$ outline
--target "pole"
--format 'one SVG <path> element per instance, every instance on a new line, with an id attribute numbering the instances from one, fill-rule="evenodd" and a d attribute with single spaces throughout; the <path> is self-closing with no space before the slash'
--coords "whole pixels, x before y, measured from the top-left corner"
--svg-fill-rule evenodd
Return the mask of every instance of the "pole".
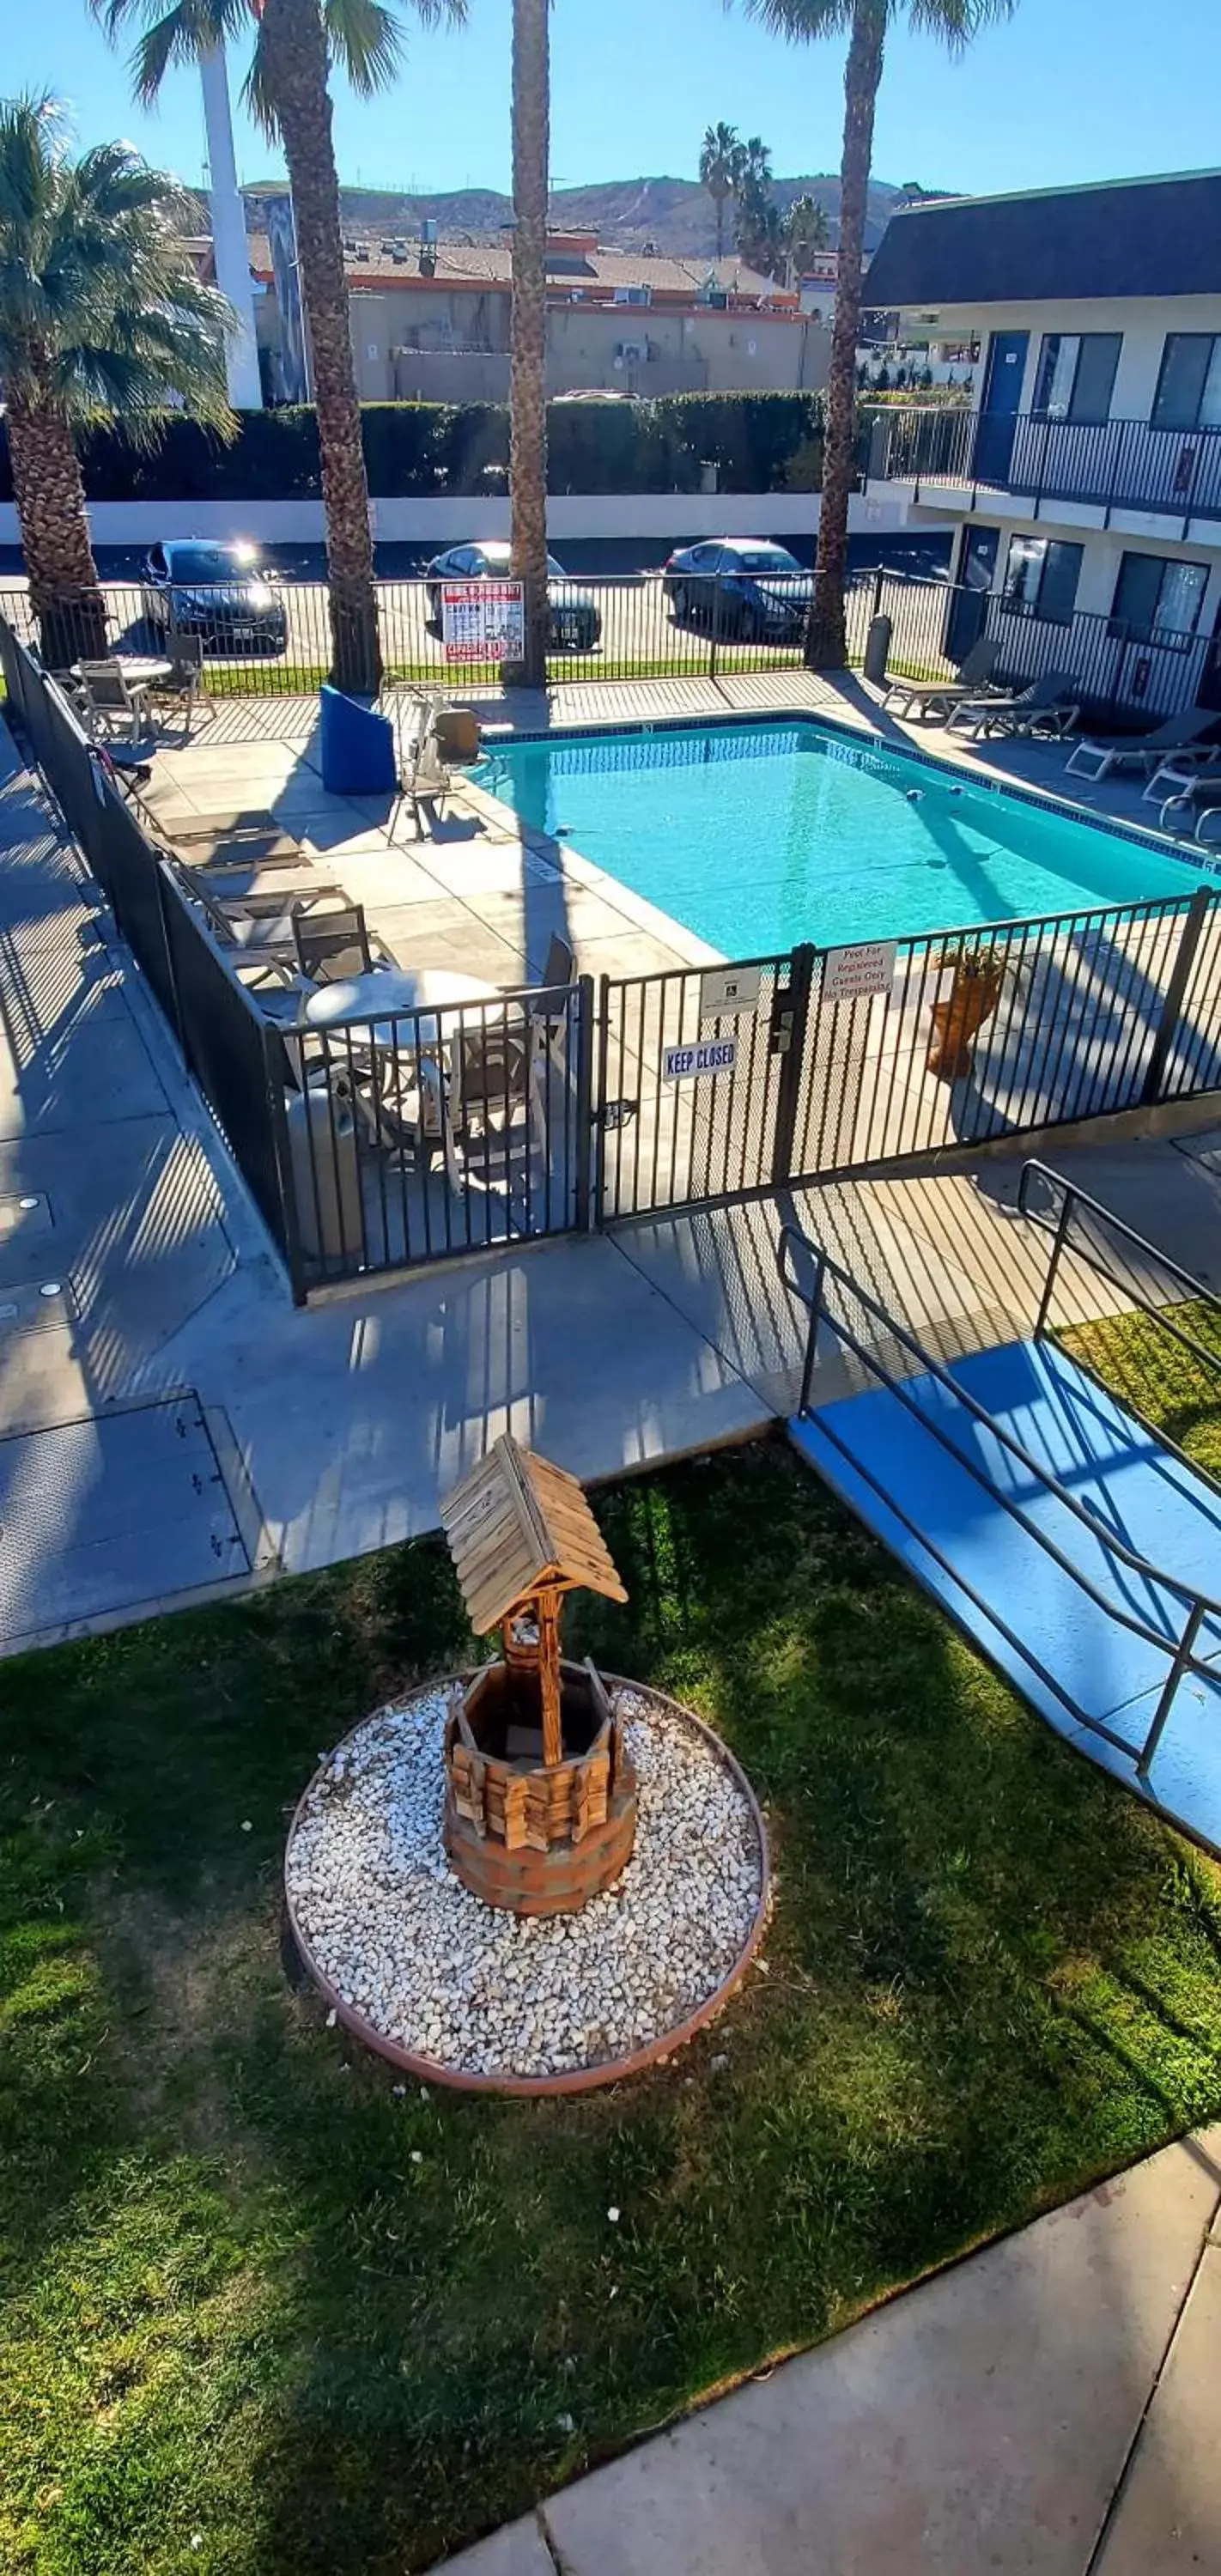
<path id="1" fill-rule="evenodd" d="M 200 69 L 206 129 L 216 281 L 238 315 L 238 328 L 227 347 L 226 366 L 230 402 L 238 411 L 263 408 L 243 200 L 238 187 L 224 45 L 219 40 L 201 56 Z"/>

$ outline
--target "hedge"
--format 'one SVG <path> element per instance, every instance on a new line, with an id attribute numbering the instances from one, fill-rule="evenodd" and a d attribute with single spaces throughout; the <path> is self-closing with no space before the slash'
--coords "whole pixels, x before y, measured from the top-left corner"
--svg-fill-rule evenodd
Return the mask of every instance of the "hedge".
<path id="1" fill-rule="evenodd" d="M 785 488 L 787 469 L 799 456 L 804 487 L 817 477 L 822 437 L 822 397 L 816 393 L 676 395 L 637 403 L 557 402 L 549 406 L 549 489 L 559 494 L 695 491 L 706 464 L 715 464 L 722 490 L 768 492 Z M 80 440 L 86 490 L 90 500 L 292 499 L 319 495 L 321 478 L 313 407 L 303 406 L 242 414 L 237 438 L 229 445 L 184 415 L 170 415 L 160 444 L 152 452 L 133 449 L 119 430 L 96 428 Z M 508 416 L 505 407 L 491 404 L 384 403 L 362 406 L 363 439 L 371 492 L 376 496 L 466 494 L 501 491 L 507 482 Z M 0 500 L 12 499 L 7 449 L 0 428 Z"/>

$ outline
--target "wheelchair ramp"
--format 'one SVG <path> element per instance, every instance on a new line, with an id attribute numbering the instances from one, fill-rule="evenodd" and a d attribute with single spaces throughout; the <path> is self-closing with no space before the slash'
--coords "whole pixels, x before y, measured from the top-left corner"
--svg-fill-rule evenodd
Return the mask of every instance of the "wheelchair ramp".
<path id="1" fill-rule="evenodd" d="M 1190 1607 L 1166 1576 L 1190 1593 L 1221 1594 L 1221 1495 L 1050 1341 L 1037 1340 L 971 1354 L 948 1367 L 952 1387 L 920 1370 L 803 1414 L 788 1426 L 797 1449 L 1057 1731 L 1201 1841 L 1221 1852 L 1221 1672 L 1184 1670 L 1146 1774 L 1137 1769 Z M 1005 1432 L 1103 1526 L 1096 1536 L 1048 1484 L 1002 1445 Z M 1204 1614 L 1194 1652 L 1205 1667 L 1221 1659 L 1221 1618 Z M 974 1398 L 990 1419 L 982 1423 L 953 1390 Z M 1146 1565 L 1133 1565 L 1109 1543 L 1112 1539 Z"/>
<path id="2" fill-rule="evenodd" d="M 203 1410 L 194 1392 L 174 1398 L 0 1439 L 0 1654 L 183 1603 L 251 1573 L 252 1560 Z"/>

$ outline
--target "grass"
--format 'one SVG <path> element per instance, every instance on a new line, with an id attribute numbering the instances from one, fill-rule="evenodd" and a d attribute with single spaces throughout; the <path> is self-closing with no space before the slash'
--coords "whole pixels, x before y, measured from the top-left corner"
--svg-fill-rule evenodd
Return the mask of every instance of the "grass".
<path id="1" fill-rule="evenodd" d="M 1133 1313 L 1104 1318 L 1063 1333 L 1064 1345 L 1108 1384 L 1118 1396 L 1149 1419 L 1206 1471 L 1221 1482 L 1221 1319 L 1208 1303 L 1189 1301 L 1171 1310 L 1177 1329 L 1217 1356 L 1216 1372 L 1183 1348 L 1174 1336 L 1147 1315 Z"/>
<path id="2" fill-rule="evenodd" d="M 710 673 L 709 648 L 704 642 L 697 653 L 607 657 L 597 654 L 555 654 L 548 657 L 547 678 L 549 687 L 569 682 L 707 678 Z M 330 676 L 327 664 L 250 660 L 207 664 L 206 683 L 209 694 L 216 697 L 280 696 L 313 693 Z M 500 686 L 501 674 L 496 664 L 448 665 L 436 658 L 386 663 L 385 683 L 451 688 Z M 717 676 L 801 665 L 796 651 L 783 666 L 760 659 L 760 650 L 722 644 L 717 653 Z"/>
<path id="3" fill-rule="evenodd" d="M 392 2071 L 358 2052 L 281 1966 L 279 1874 L 286 1818 L 318 1752 L 379 1699 L 470 1647 L 445 1554 L 433 1541 L 372 1557 L 257 1597 L 6 1664 L 0 1725 L 1 2276 L 7 2315 L 0 2355 L 0 2567 L 47 2576 L 404 2576 L 734 2375 L 831 2331 L 927 2267 L 1050 2204 L 1221 2109 L 1221 1872 L 1038 1724 L 777 1441 L 604 1491 L 598 1513 L 632 1595 L 628 1611 L 591 1603 L 571 1623 L 574 1643 L 688 1698 L 723 1727 L 768 1805 L 779 1889 L 766 1963 L 715 2028 L 669 2066 L 611 2094 L 546 2106 L 394 2093 Z"/>

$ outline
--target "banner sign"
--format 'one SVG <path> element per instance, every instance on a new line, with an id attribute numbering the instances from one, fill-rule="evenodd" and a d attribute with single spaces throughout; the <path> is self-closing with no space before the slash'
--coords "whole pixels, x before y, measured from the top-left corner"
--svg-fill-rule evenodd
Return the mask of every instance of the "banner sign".
<path id="1" fill-rule="evenodd" d="M 448 663 L 510 663 L 520 661 L 524 653 L 524 608 L 523 585 L 519 581 L 482 579 L 448 582 L 442 584 L 442 629 L 444 660 Z"/>

